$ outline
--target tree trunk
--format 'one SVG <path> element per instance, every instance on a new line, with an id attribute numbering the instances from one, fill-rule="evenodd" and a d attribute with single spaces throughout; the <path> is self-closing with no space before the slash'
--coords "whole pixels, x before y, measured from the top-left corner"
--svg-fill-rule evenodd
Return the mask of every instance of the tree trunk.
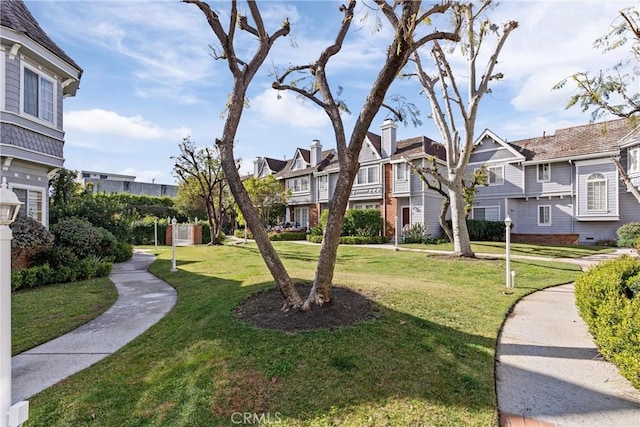
<path id="1" fill-rule="evenodd" d="M 471 248 L 468 230 L 465 215 L 463 190 L 461 180 L 455 180 L 451 185 L 449 193 L 451 201 L 451 214 L 454 249 L 454 255 L 464 257 L 474 257 L 475 255 Z"/>
<path id="2" fill-rule="evenodd" d="M 453 242 L 454 240 L 453 234 L 451 229 L 447 223 L 446 218 L 447 213 L 450 207 L 450 199 L 447 197 L 445 197 L 442 202 L 440 211 L 439 216 L 439 224 L 449 240 L 449 241 Z"/>
<path id="3" fill-rule="evenodd" d="M 250 226 L 256 243 L 269 270 L 276 282 L 279 290 L 284 299 L 282 309 L 286 311 L 301 308 L 303 302 L 300 296 L 270 240 L 261 219 L 241 181 L 233 154 L 233 145 L 217 140 L 220 151 L 221 163 L 229 180 L 229 187 L 245 219 L 245 223 Z"/>
<path id="4" fill-rule="evenodd" d="M 341 170 L 334 194 L 329 205 L 329 211 L 316 271 L 312 288 L 304 304 L 302 309 L 306 311 L 311 309 L 312 305 L 322 305 L 331 301 L 331 289 L 343 221 L 355 174 L 351 171 L 347 170 L 343 171 Z"/>

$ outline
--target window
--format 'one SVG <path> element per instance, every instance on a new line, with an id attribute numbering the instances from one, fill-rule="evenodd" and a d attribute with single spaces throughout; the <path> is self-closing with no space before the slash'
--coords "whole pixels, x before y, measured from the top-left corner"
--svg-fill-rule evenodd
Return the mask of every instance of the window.
<path id="1" fill-rule="evenodd" d="M 587 211 L 606 211 L 607 207 L 607 181 L 605 175 L 601 173 L 593 173 L 586 178 L 587 189 Z"/>
<path id="2" fill-rule="evenodd" d="M 640 173 L 640 147 L 635 147 L 628 150 L 628 169 L 629 173 Z"/>
<path id="3" fill-rule="evenodd" d="M 361 167 L 359 170 L 356 179 L 355 185 L 375 184 L 379 182 L 379 168 L 376 164 L 375 166 Z"/>
<path id="4" fill-rule="evenodd" d="M 537 181 L 540 182 L 550 182 L 551 178 L 551 164 L 549 163 L 545 163 L 543 164 L 539 164 L 537 167 Z"/>
<path id="5" fill-rule="evenodd" d="M 28 216 L 41 223 L 43 223 L 43 191 L 21 188 L 11 188 L 21 202 L 24 203 L 19 210 L 19 214 Z"/>
<path id="6" fill-rule="evenodd" d="M 302 176 L 304 177 L 293 178 L 286 181 L 286 185 L 288 189 L 290 189 L 294 193 L 306 192 L 309 191 L 309 180 L 308 176 Z"/>
<path id="7" fill-rule="evenodd" d="M 487 169 L 488 181 L 489 185 L 504 185 L 504 166 L 488 166 Z"/>
<path id="8" fill-rule="evenodd" d="M 306 167 L 306 164 L 304 160 L 301 156 L 298 156 L 294 164 L 292 169 L 294 170 L 303 169 Z"/>
<path id="9" fill-rule="evenodd" d="M 55 92 L 53 80 L 47 78 L 26 67 L 23 70 L 23 111 L 26 113 L 51 123 L 54 123 L 55 108 L 54 99 Z"/>
<path id="10" fill-rule="evenodd" d="M 550 226 L 551 224 L 551 206 L 547 205 L 542 205 L 538 207 L 538 225 L 541 226 Z"/>
<path id="11" fill-rule="evenodd" d="M 367 203 L 355 203 L 353 207 L 355 209 L 362 210 L 369 209 L 373 209 L 380 210 L 380 203 L 369 202 Z"/>
<path id="12" fill-rule="evenodd" d="M 294 221 L 300 226 L 305 228 L 309 226 L 309 209 L 307 208 L 295 208 L 294 211 Z"/>
<path id="13" fill-rule="evenodd" d="M 500 221 L 500 211 L 498 205 L 493 207 L 474 207 L 472 213 L 473 219 L 475 220 L 498 221 Z"/>
<path id="14" fill-rule="evenodd" d="M 400 163 L 395 165 L 395 171 L 396 173 L 395 180 L 400 181 L 406 181 L 408 178 L 408 165 L 405 163 Z"/>
<path id="15" fill-rule="evenodd" d="M 320 192 L 321 191 L 327 191 L 328 189 L 328 175 L 323 175 L 318 177 L 318 183 Z"/>

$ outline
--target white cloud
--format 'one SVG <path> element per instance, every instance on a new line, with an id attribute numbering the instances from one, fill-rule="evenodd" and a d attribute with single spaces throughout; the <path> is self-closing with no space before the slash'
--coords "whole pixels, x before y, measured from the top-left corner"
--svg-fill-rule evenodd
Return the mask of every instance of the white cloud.
<path id="1" fill-rule="evenodd" d="M 252 109 L 272 124 L 286 124 L 292 127 L 299 128 L 318 128 L 326 126 L 329 122 L 327 115 L 322 109 L 309 101 L 304 102 L 291 93 L 286 91 L 279 91 L 280 100 L 278 97 L 278 92 L 272 89 L 267 89 L 249 101 Z"/>
<path id="2" fill-rule="evenodd" d="M 85 132 L 91 134 L 101 134 L 142 140 L 163 139 L 179 139 L 190 135 L 190 129 L 183 127 L 171 129 L 165 129 L 155 124 L 148 122 L 140 115 L 129 117 L 122 116 L 116 112 L 99 109 L 90 109 L 92 110 L 72 111 L 66 112 L 64 116 L 65 126 L 66 130 L 72 130 Z"/>

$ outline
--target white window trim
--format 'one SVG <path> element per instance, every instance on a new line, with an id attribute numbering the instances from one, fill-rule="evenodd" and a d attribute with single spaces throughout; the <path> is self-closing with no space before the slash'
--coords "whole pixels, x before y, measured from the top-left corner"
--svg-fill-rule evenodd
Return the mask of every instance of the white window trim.
<path id="1" fill-rule="evenodd" d="M 294 194 L 299 194 L 308 193 L 310 190 L 310 180 L 308 176 L 298 176 L 300 177 L 291 178 L 287 179 L 286 186 L 286 188 L 291 190 L 293 195 Z M 295 180 L 300 180 L 300 188 L 302 188 L 298 191 L 295 190 L 295 184 L 292 186 L 288 185 L 291 183 L 295 183 Z M 301 189 L 303 188 L 302 183 L 303 178 L 306 178 L 307 182 L 307 188 L 305 189 Z"/>
<path id="2" fill-rule="evenodd" d="M 6 107 L 5 103 L 6 95 L 6 90 L 5 85 L 6 87 L 5 54 L 5 49 L 0 47 L 0 110 L 5 111 Z"/>
<path id="3" fill-rule="evenodd" d="M 599 172 L 593 172 L 586 177 L 585 182 L 585 193 L 586 191 L 585 206 L 586 212 L 592 213 L 595 212 L 608 212 L 608 179 L 605 173 Z M 596 174 L 600 175 L 604 177 L 603 179 L 598 179 L 597 182 L 603 182 L 604 182 L 604 209 L 589 209 L 589 188 L 590 178 Z M 596 182 L 595 180 L 590 182 Z"/>
<path id="4" fill-rule="evenodd" d="M 356 174 L 356 176 L 354 182 L 354 187 L 361 186 L 371 185 L 375 185 L 380 184 L 380 170 L 379 165 L 375 164 L 377 165 L 361 166 Z M 368 169 L 372 168 L 377 168 L 377 181 L 375 182 L 369 182 L 368 179 L 369 173 L 368 175 Z M 367 169 L 367 182 L 365 183 L 360 183 L 358 182 L 358 178 L 359 172 L 364 169 Z"/>
<path id="5" fill-rule="evenodd" d="M 406 163 L 396 163 L 394 169 L 394 180 L 404 182 L 408 181 L 409 177 L 409 165 Z M 401 167 L 404 169 L 404 178 L 400 178 L 398 177 L 398 173 Z"/>
<path id="6" fill-rule="evenodd" d="M 16 189 L 38 192 L 42 194 L 42 220 L 41 224 L 48 228 L 48 221 L 49 217 L 48 212 L 48 202 L 49 202 L 46 188 L 28 185 L 20 184 L 15 184 L 9 183 L 9 189 L 13 191 Z M 24 209 L 28 209 L 26 205 L 22 205 L 20 208 L 20 213 L 25 213 Z M 28 202 L 28 192 L 27 194 L 27 204 Z"/>
<path id="7" fill-rule="evenodd" d="M 327 175 L 319 175 L 321 176 L 317 176 L 318 186 L 319 191 L 324 192 L 328 191 L 329 187 L 329 176 Z"/>
<path id="8" fill-rule="evenodd" d="M 551 163 L 541 163 L 536 165 L 537 181 L 539 183 L 550 182 L 551 180 Z M 542 166 L 547 164 L 548 168 L 548 175 L 549 175 L 547 179 L 544 179 L 544 177 L 541 177 L 540 170 L 541 166 Z"/>
<path id="9" fill-rule="evenodd" d="M 472 207 L 472 211 L 471 213 L 472 219 L 476 219 L 475 216 L 475 209 L 497 209 L 498 213 L 497 217 L 497 221 L 499 221 L 501 217 L 501 210 L 499 205 L 493 205 L 491 206 L 476 206 Z"/>
<path id="10" fill-rule="evenodd" d="M 537 210 L 537 225 L 546 227 L 547 226 L 552 226 L 552 210 L 551 205 L 538 205 Z M 540 212 L 541 214 L 541 208 L 547 208 L 549 213 L 548 218 L 549 216 L 549 222 L 547 223 L 542 222 Z"/>
<path id="11" fill-rule="evenodd" d="M 20 101 L 20 116 L 24 117 L 32 121 L 34 121 L 50 128 L 57 129 L 58 115 L 57 106 L 58 108 L 58 83 L 56 78 L 29 64 L 21 60 L 20 67 L 20 91 L 19 95 Z M 46 121 L 40 117 L 40 107 L 38 107 L 38 116 L 32 115 L 24 111 L 24 93 L 25 89 L 24 76 L 24 70 L 25 68 L 35 73 L 39 78 L 43 78 L 50 81 L 53 87 L 53 122 Z M 40 102 L 40 93 L 38 93 L 38 98 Z M 40 90 L 40 82 L 38 87 Z"/>
<path id="12" fill-rule="evenodd" d="M 360 209 L 364 210 L 369 209 L 373 209 L 380 210 L 380 204 L 375 202 L 360 202 L 358 203 L 354 203 L 353 205 L 353 209 Z"/>
<path id="13" fill-rule="evenodd" d="M 629 174 L 640 174 L 640 146 L 636 146 L 628 149 L 627 162 L 628 162 L 627 169 Z M 635 156 L 637 160 L 636 165 L 636 169 L 632 169 L 631 154 L 633 152 L 637 153 L 636 154 Z"/>
<path id="14" fill-rule="evenodd" d="M 504 165 L 498 165 L 496 166 L 488 166 L 486 167 L 487 173 L 487 178 L 488 186 L 493 186 L 504 185 L 505 183 L 505 169 Z M 497 168 L 501 169 L 502 173 L 502 175 L 501 173 L 502 178 L 501 182 L 497 182 L 493 183 L 490 182 L 490 178 L 491 174 L 490 173 L 490 169 L 499 169 Z"/>

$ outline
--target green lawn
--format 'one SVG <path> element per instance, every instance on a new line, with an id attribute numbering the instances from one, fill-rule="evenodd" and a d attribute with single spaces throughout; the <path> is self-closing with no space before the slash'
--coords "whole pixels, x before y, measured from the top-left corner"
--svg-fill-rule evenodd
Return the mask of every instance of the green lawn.
<path id="1" fill-rule="evenodd" d="M 98 316 L 108 309 L 117 300 L 117 290 L 107 277 L 66 284 L 54 285 L 12 293 L 12 355 L 20 353 L 59 336 L 76 328 Z"/>
<path id="2" fill-rule="evenodd" d="M 579 246 L 570 245 L 562 246 L 548 246 L 525 244 L 520 244 L 512 243 L 510 248 L 513 255 L 521 255 L 541 257 L 560 258 L 577 258 L 600 253 L 607 253 L 614 252 L 615 248 L 591 245 Z M 505 254 L 505 242 L 472 242 L 472 249 L 475 253 L 498 254 Z M 448 242 L 440 244 L 404 244 L 398 245 L 402 248 L 433 250 L 444 251 L 453 251 L 453 243 Z"/>
<path id="3" fill-rule="evenodd" d="M 493 373 L 496 336 L 507 312 L 519 297 L 543 287 L 571 281 L 579 274 L 576 265 L 520 260 L 511 261 L 518 277 L 515 295 L 503 295 L 504 260 L 455 259 L 422 253 L 340 246 L 334 283 L 362 291 L 372 298 L 380 314 L 380 318 L 333 331 L 322 330 L 295 334 L 257 329 L 234 319 L 231 311 L 244 297 L 274 284 L 254 244 L 250 244 L 233 246 L 178 248 L 178 273 L 169 273 L 171 249 L 162 249 L 150 270 L 176 287 L 179 299 L 173 312 L 115 355 L 30 399 L 30 426 L 231 426 L 241 413 L 253 413 L 285 426 L 407 426 L 411 425 L 466 426 L 498 425 Z M 312 280 L 319 246 L 275 243 L 292 276 L 297 280 Z"/>

